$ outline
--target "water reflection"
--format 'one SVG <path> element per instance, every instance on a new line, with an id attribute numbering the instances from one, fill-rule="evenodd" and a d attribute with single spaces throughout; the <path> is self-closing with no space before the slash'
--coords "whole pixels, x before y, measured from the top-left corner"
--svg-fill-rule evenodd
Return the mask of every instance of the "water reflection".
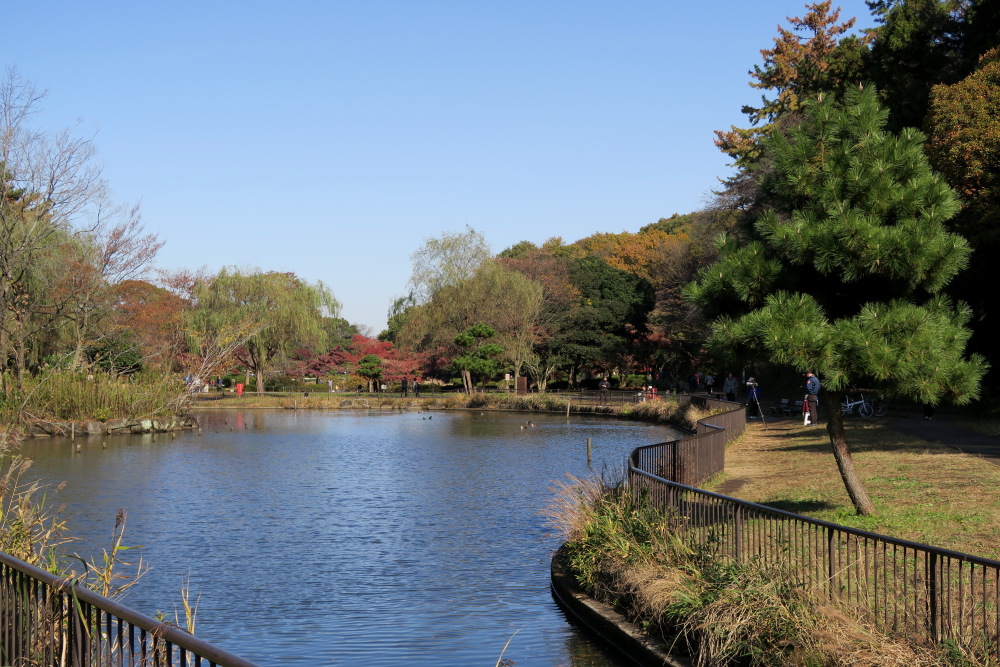
<path id="1" fill-rule="evenodd" d="M 519 665 L 571 665 L 601 667 L 619 663 L 566 622 L 548 591 L 549 558 L 559 539 L 550 533 L 541 512 L 551 499 L 550 483 L 570 475 L 587 476 L 586 438 L 594 439 L 594 468 L 619 468 L 632 447 L 672 438 L 663 427 L 578 417 L 529 416 L 500 413 L 361 413 L 250 410 L 199 412 L 200 432 L 76 440 L 80 453 L 66 441 L 29 441 L 23 451 L 35 459 L 33 474 L 50 482 L 69 481 L 59 498 L 71 508 L 71 531 L 81 537 L 77 550 L 96 554 L 108 541 L 118 507 L 128 509 L 127 542 L 144 545 L 143 555 L 155 567 L 125 603 L 151 615 L 159 609 L 173 615 L 181 581 L 189 575 L 194 592 L 201 595 L 197 634 L 264 665 L 368 664 L 372 665 L 425 664 L 444 665 L 494 664 L 508 639 L 518 631 L 505 655 Z"/>

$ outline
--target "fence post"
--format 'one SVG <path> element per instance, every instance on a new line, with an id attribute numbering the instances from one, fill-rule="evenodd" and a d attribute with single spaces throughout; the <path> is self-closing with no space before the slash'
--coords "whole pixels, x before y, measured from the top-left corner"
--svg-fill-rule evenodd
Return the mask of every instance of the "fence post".
<path id="1" fill-rule="evenodd" d="M 743 545 L 742 543 L 743 535 L 743 507 L 737 504 L 734 520 L 735 555 L 736 562 L 741 564 L 742 560 Z"/>
<path id="2" fill-rule="evenodd" d="M 835 559 L 834 536 L 835 533 L 833 527 L 827 527 L 827 533 L 828 583 L 828 587 L 831 597 L 835 595 L 834 585 L 834 581 L 836 573 Z"/>
<path id="3" fill-rule="evenodd" d="M 939 643 L 938 620 L 938 589 L 939 587 L 937 567 L 938 555 L 932 551 L 929 554 L 928 566 L 929 570 L 928 575 L 928 603 L 930 607 L 931 640 L 935 644 Z"/>

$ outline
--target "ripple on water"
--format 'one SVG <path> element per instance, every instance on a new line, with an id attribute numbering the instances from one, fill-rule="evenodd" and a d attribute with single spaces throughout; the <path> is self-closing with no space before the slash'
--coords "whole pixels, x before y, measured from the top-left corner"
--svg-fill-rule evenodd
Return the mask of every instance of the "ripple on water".
<path id="1" fill-rule="evenodd" d="M 524 417 L 506 414 L 482 420 L 463 414 L 435 414 L 432 421 L 415 414 L 354 414 L 295 411 L 200 412 L 204 435 L 184 434 L 170 440 L 133 436 L 81 443 L 79 455 L 63 441 L 25 443 L 25 451 L 36 459 L 33 473 L 50 482 L 69 481 L 59 498 L 72 509 L 71 531 L 82 537 L 78 551 L 96 553 L 110 533 L 118 506 L 128 509 L 127 542 L 144 545 L 143 556 L 155 567 L 125 603 L 148 614 L 178 606 L 180 582 L 189 576 L 193 591 L 201 595 L 198 635 L 262 665 L 494 664 L 508 639 L 518 631 L 506 654 L 519 665 L 569 665 L 597 667 L 619 664 L 567 623 L 548 591 L 548 558 L 558 543 L 540 514 L 551 498 L 550 484 L 571 474 L 587 477 L 586 438 L 594 439 L 594 469 L 619 469 L 631 448 L 674 437 L 662 427 L 583 418 L 531 416 L 537 427 L 520 430 Z"/>

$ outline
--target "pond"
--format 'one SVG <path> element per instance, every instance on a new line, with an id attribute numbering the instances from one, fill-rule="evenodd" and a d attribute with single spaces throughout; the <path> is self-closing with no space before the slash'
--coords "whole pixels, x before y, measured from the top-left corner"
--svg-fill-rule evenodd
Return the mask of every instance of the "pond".
<path id="1" fill-rule="evenodd" d="M 127 510 L 126 545 L 137 545 L 152 568 L 122 602 L 150 616 L 161 610 L 173 619 L 185 580 L 199 600 L 197 635 L 260 665 L 494 665 L 511 638 L 504 656 L 518 665 L 567 665 L 600 667 L 624 664 L 568 622 L 549 592 L 549 562 L 560 542 L 543 513 L 553 496 L 552 483 L 593 474 L 621 475 L 627 454 L 635 447 L 678 437 L 666 427 L 591 417 L 492 412 L 374 413 L 337 411 L 231 410 L 197 412 L 203 432 L 28 441 L 21 450 L 35 461 L 29 474 L 50 484 L 67 483 L 50 501 L 65 503 L 70 533 L 80 538 L 70 548 L 87 557 L 109 546 L 118 508 Z M 586 438 L 593 442 L 593 464 L 587 465 Z"/>

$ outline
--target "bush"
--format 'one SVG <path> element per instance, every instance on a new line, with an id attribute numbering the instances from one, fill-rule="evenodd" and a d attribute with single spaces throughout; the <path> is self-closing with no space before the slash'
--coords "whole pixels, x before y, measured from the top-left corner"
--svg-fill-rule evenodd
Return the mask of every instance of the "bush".
<path id="1" fill-rule="evenodd" d="M 622 387 L 627 387 L 634 388 L 647 386 L 648 383 L 645 376 L 641 374 L 632 374 L 624 376 Z"/>

